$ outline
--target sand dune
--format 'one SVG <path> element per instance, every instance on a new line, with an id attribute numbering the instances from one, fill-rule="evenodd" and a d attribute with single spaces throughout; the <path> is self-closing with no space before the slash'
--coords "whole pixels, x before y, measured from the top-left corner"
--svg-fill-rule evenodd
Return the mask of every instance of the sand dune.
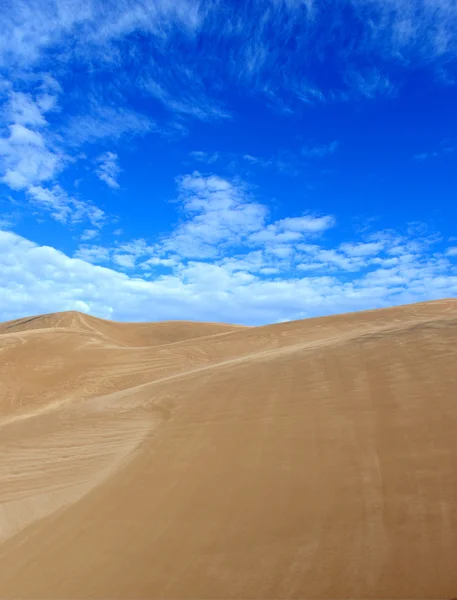
<path id="1" fill-rule="evenodd" d="M 457 594 L 457 300 L 440 301 L 252 328 L 210 323 L 116 323 L 73 312 L 28 317 L 0 325 L 0 598 L 145 598 L 272 598 L 447 598 Z"/>

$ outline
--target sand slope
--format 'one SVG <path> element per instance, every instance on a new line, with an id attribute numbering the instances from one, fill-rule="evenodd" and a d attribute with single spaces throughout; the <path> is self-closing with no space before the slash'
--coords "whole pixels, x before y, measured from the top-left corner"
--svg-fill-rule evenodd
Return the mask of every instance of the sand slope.
<path id="1" fill-rule="evenodd" d="M 254 328 L 188 322 L 147 324 L 115 323 L 72 312 L 31 317 L 0 325 L 0 597 L 9 598 L 446 598 L 457 594 L 457 300 L 442 301 Z"/>

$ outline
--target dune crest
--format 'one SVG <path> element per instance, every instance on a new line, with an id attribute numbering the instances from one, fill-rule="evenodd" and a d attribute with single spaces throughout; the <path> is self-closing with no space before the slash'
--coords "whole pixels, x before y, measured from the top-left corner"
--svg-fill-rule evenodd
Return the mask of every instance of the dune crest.
<path id="1" fill-rule="evenodd" d="M 454 596 L 457 588 L 457 414 L 455 365 L 457 360 L 457 300 L 440 301 L 256 327 L 194 322 L 117 323 L 73 311 L 23 318 L 0 325 L 0 598 L 255 598 L 442 598 Z"/>

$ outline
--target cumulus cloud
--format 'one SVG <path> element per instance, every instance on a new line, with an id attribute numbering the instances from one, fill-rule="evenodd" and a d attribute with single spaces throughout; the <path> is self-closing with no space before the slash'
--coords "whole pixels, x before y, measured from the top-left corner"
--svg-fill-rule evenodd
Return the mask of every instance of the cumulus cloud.
<path id="1" fill-rule="evenodd" d="M 457 270 L 444 255 L 417 254 L 411 257 L 405 252 L 394 266 L 375 265 L 368 272 L 361 266 L 361 273 L 348 278 L 348 274 L 297 271 L 282 273 L 282 278 L 277 278 L 278 268 L 264 266 L 263 252 L 251 252 L 238 259 L 234 258 L 211 261 L 192 260 L 175 266 L 170 275 L 158 274 L 152 276 L 128 275 L 115 269 L 94 265 L 89 262 L 97 251 L 102 259 L 107 259 L 102 247 L 79 251 L 79 257 L 72 258 L 51 247 L 38 245 L 11 232 L 0 231 L 0 319 L 5 320 L 21 316 L 60 310 L 82 310 L 102 317 L 125 320 L 196 319 L 258 324 L 389 305 L 457 295 Z M 309 250 L 316 260 L 330 265 L 337 254 L 344 256 L 343 250 L 324 250 L 318 246 Z M 363 260 L 360 256 L 350 260 Z"/>
<path id="2" fill-rule="evenodd" d="M 185 219 L 157 248 L 160 253 L 175 253 L 181 256 L 200 258 L 217 256 L 225 248 L 242 243 L 249 234 L 262 228 L 268 211 L 266 207 L 250 199 L 243 186 L 213 175 L 204 178 L 198 171 L 179 179 L 179 191 L 178 202 Z"/>
<path id="3" fill-rule="evenodd" d="M 252 196 L 244 184 L 213 175 L 205 176 L 196 171 L 178 179 L 179 193 L 177 201 L 183 219 L 172 232 L 151 248 L 157 256 L 166 257 L 170 254 L 176 254 L 183 258 L 216 258 L 243 247 L 261 246 L 267 244 L 289 242 L 300 239 L 303 235 L 321 233 L 333 225 L 333 217 L 306 215 L 269 222 L 269 210 L 267 206 L 256 201 Z"/>
<path id="4" fill-rule="evenodd" d="M 58 146 L 47 128 L 48 122 L 46 118 L 46 113 L 53 109 L 57 101 L 56 95 L 51 95 L 39 88 L 34 91 L 33 95 L 21 92 L 17 92 L 9 85 L 6 102 L 2 111 L 3 123 L 5 127 L 4 132 L 0 139 L 0 168 L 1 180 L 12 188 L 18 190 L 52 179 L 62 168 L 66 158 L 63 152 Z"/>
<path id="5" fill-rule="evenodd" d="M 197 171 L 177 179 L 178 195 L 175 204 L 181 219 L 172 230 L 153 243 L 148 243 L 142 238 L 126 242 L 117 242 L 110 250 L 110 259 L 116 266 L 124 268 L 162 266 L 177 266 L 177 256 L 180 264 L 190 260 L 221 260 L 230 255 L 252 254 L 254 248 L 259 248 L 271 256 L 267 263 L 260 263 L 258 268 L 275 268 L 271 261 L 291 258 L 304 240 L 317 238 L 335 225 L 334 216 L 306 214 L 275 220 L 271 219 L 268 207 L 257 201 L 244 183 L 212 175 L 205 176 Z M 92 263 L 98 255 L 96 251 L 91 257 Z M 83 252 L 87 254 L 89 247 L 83 245 Z"/>
<path id="6" fill-rule="evenodd" d="M 407 227 L 404 233 L 388 230 L 360 233 L 357 239 L 336 244 L 324 235 L 338 224 L 333 216 L 308 214 L 273 220 L 267 207 L 257 202 L 251 191 L 242 183 L 194 172 L 178 179 L 177 207 L 182 219 L 172 231 L 157 242 L 141 238 L 120 242 L 109 248 L 82 245 L 74 256 L 91 263 L 109 265 L 109 271 L 129 275 L 128 280 L 142 281 L 143 290 L 162 290 L 175 294 L 172 307 L 155 306 L 153 314 L 147 312 L 140 300 L 135 305 L 135 318 L 172 318 L 180 305 L 180 318 L 201 318 L 257 323 L 318 315 L 345 310 L 354 310 L 429 299 L 457 294 L 457 266 L 454 260 L 455 248 L 451 247 L 440 251 L 432 248 L 440 243 L 440 236 L 428 234 L 426 228 L 417 224 Z M 128 318 L 125 312 L 116 305 L 111 314 Z"/>
<path id="7" fill-rule="evenodd" d="M 0 139 L 0 157 L 1 181 L 13 189 L 18 190 L 26 189 L 28 186 L 52 179 L 63 166 L 64 158 L 63 154 L 56 149 L 48 146 L 42 133 L 28 128 L 19 123 L 13 123 L 8 126 L 8 134 Z"/>
<path id="8" fill-rule="evenodd" d="M 97 264 L 104 263 L 109 261 L 109 250 L 103 246 L 97 245 L 88 246 L 83 244 L 79 247 L 75 253 L 74 257 L 82 260 L 88 263 L 95 263 Z M 89 237 L 84 239 L 90 239 Z"/>

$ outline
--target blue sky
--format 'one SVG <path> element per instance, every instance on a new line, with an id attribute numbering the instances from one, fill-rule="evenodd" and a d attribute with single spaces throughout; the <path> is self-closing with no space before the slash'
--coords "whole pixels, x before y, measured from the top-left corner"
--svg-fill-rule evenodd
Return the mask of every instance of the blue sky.
<path id="1" fill-rule="evenodd" d="M 457 0 L 251 0 L 246 2 L 177 0 L 96 2 L 88 0 L 18 0 L 2 5 L 0 53 L 0 320 L 72 308 L 115 320 L 189 319 L 260 324 L 453 296 L 457 296 Z"/>

